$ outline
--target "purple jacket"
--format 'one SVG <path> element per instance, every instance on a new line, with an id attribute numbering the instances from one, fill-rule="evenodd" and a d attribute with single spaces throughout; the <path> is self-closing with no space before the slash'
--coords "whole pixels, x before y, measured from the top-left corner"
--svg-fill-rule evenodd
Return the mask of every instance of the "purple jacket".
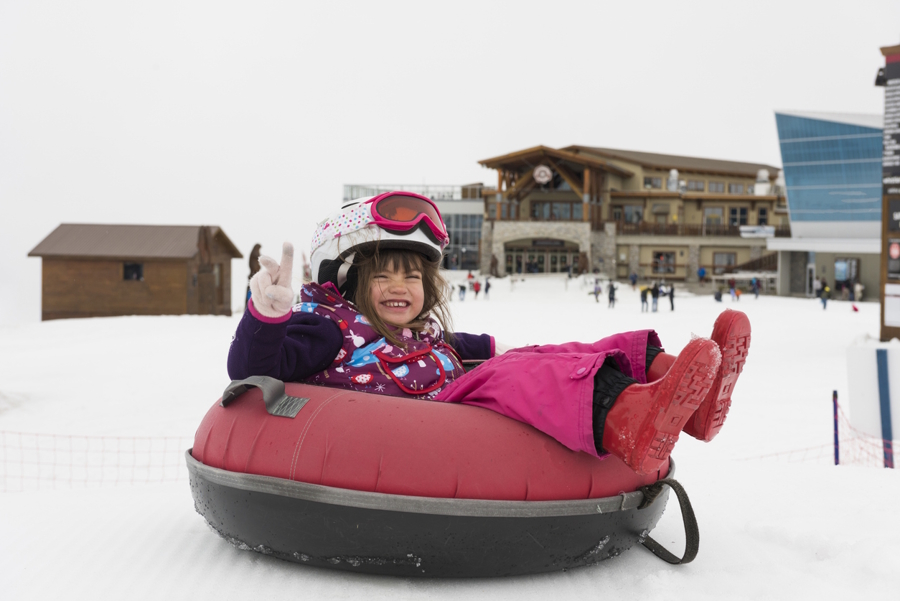
<path id="1" fill-rule="evenodd" d="M 406 349 L 387 344 L 355 307 L 333 292 L 313 284 L 302 287 L 300 303 L 294 306 L 292 312 L 281 318 L 268 318 L 258 313 L 251 302 L 238 327 L 229 352 L 228 373 L 235 380 L 255 375 L 264 375 L 287 381 L 303 381 L 315 384 L 399 396 L 410 395 L 422 398 L 434 398 L 444 386 L 465 373 L 459 359 L 487 359 L 493 356 L 494 339 L 487 335 L 453 334 L 449 345 L 435 322 L 422 334 L 403 330 L 399 335 Z"/>

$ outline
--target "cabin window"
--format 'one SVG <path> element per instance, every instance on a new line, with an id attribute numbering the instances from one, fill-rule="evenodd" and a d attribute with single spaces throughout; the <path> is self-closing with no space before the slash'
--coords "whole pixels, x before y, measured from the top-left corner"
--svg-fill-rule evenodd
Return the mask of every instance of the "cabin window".
<path id="1" fill-rule="evenodd" d="M 766 207 L 762 207 L 758 209 L 758 225 L 768 225 L 768 211 Z"/>
<path id="2" fill-rule="evenodd" d="M 729 183 L 728 188 L 728 194 L 744 194 L 744 184 Z"/>
<path id="3" fill-rule="evenodd" d="M 709 193 L 724 193 L 725 187 L 724 182 L 709 182 Z"/>
<path id="4" fill-rule="evenodd" d="M 143 263 L 124 263 L 123 274 L 123 279 L 127 281 L 143 281 Z"/>

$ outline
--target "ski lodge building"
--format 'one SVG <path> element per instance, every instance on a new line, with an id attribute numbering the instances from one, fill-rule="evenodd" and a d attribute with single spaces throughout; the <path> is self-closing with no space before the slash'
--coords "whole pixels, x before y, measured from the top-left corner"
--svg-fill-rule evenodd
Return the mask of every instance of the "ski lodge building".
<path id="1" fill-rule="evenodd" d="M 779 168 L 768 165 L 572 145 L 561 149 L 538 146 L 479 161 L 482 166 L 497 171 L 497 186 L 345 186 L 344 199 L 370 196 L 396 188 L 416 192 L 434 199 L 445 217 L 451 238 L 444 266 L 451 269 L 479 269 L 485 273 L 549 273 L 575 271 L 597 271 L 614 278 L 626 278 L 633 272 L 644 278 L 697 281 L 700 267 L 710 276 L 734 267 L 775 270 L 776 253 L 766 249 L 766 237 L 790 237 L 788 213 L 782 185 L 777 182 Z"/>

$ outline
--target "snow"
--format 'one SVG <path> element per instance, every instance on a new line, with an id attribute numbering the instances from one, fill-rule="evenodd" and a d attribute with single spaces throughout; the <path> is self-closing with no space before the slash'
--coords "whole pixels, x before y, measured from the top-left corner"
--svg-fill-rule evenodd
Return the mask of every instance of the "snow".
<path id="1" fill-rule="evenodd" d="M 699 521 L 701 538 L 699 557 L 687 566 L 668 566 L 641 547 L 595 566 L 560 573 L 502 579 L 434 581 L 379 577 L 311 568 L 236 549 L 213 533 L 194 510 L 181 454 L 190 444 L 194 429 L 228 382 L 224 360 L 238 317 L 128 317 L 29 323 L 0 327 L 0 467 L 0 540 L 0 586 L 5 599 L 189 599 L 208 598 L 423 599 L 496 598 L 511 600 L 621 596 L 660 599 L 714 599 L 894 597 L 900 583 L 900 560 L 895 541 L 900 528 L 900 479 L 895 471 L 875 467 L 831 466 L 832 390 L 847 405 L 846 347 L 878 334 L 879 304 L 831 302 L 826 311 L 814 300 L 744 295 L 741 301 L 717 303 L 710 296 L 677 292 L 674 313 L 663 298 L 658 313 L 641 313 L 637 292 L 620 282 L 618 306 L 608 310 L 604 296 L 597 304 L 585 283 L 550 275 L 492 281 L 491 297 L 452 302 L 454 325 L 460 331 L 493 333 L 500 341 L 513 345 L 595 339 L 617 331 L 650 327 L 658 331 L 668 351 L 678 351 L 693 335 L 708 336 L 717 313 L 731 306 L 746 311 L 754 327 L 751 349 L 726 426 L 716 440 L 705 445 L 685 436 L 676 446 L 677 477 L 689 493 Z M 36 433 L 44 440 L 99 440 L 115 443 L 121 455 L 127 441 L 173 440 L 182 446 L 164 457 L 178 469 L 178 480 L 134 484 L 86 477 L 88 484 L 24 480 L 8 443 Z M 676 551 L 684 544 L 675 496 L 653 536 Z M 816 448 L 810 461 L 787 462 L 788 450 Z"/>

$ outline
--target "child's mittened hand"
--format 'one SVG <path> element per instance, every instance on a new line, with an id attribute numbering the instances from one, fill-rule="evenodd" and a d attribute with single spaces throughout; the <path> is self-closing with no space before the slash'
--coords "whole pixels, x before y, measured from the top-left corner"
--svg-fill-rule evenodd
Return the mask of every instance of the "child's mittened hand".
<path id="1" fill-rule="evenodd" d="M 252 302 L 256 310 L 264 316 L 274 318 L 281 317 L 290 312 L 295 297 L 292 285 L 293 245 L 286 241 L 283 245 L 283 252 L 280 265 L 271 258 L 263 255 L 259 256 L 260 269 L 253 277 L 250 282 Z"/>

